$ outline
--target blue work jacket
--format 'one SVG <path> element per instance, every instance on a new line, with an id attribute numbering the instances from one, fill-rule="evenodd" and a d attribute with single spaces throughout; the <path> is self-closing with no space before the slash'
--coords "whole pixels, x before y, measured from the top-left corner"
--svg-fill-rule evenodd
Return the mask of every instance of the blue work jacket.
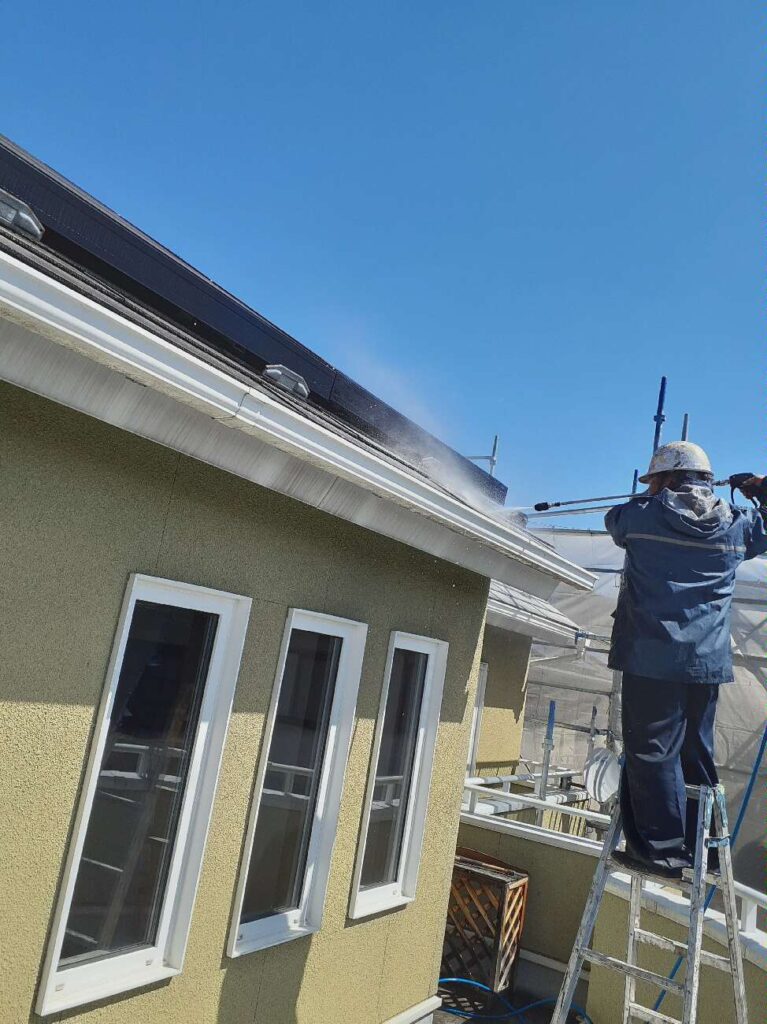
<path id="1" fill-rule="evenodd" d="M 730 614 L 737 565 L 767 551 L 767 532 L 762 512 L 734 507 L 714 496 L 710 488 L 688 484 L 677 491 L 664 490 L 654 497 L 640 496 L 607 512 L 605 524 L 615 543 L 626 551 L 625 568 L 613 628 L 609 667 L 633 674 L 678 682 L 715 684 L 733 681 Z"/>

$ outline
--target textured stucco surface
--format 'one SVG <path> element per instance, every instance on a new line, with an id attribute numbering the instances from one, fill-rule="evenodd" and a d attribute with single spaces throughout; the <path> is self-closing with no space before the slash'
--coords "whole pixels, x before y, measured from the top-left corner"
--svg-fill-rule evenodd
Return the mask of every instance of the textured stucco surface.
<path id="1" fill-rule="evenodd" d="M 23 1024 L 30 1016 L 94 718 L 128 574 L 139 571 L 252 596 L 253 608 L 222 766 L 183 974 L 170 982 L 67 1013 L 57 1019 L 87 1024 L 187 1024 L 195 1022 L 294 1024 L 377 1024 L 433 994 L 437 976 L 487 591 L 484 579 L 9 386 L 0 384 L 0 486 L 2 490 L 0 696 L 0 733 L 4 778 L 0 793 L 2 868 L 0 875 L 0 1023 Z M 230 962 L 223 954 L 251 789 L 287 610 L 291 605 L 364 620 L 370 627 L 322 932 Z M 389 633 L 396 628 L 448 640 L 450 649 L 417 899 L 406 908 L 352 924 L 346 914 Z"/>
<path id="2" fill-rule="evenodd" d="M 532 639 L 487 624 L 484 633 L 482 659 L 488 666 L 488 672 L 477 757 L 477 769 L 480 774 L 503 774 L 515 769 L 519 757 L 523 725 L 526 685 Z"/>
<path id="3" fill-rule="evenodd" d="M 728 975 L 710 968 L 702 968 L 698 1018 L 699 1024 L 735 1024 L 731 979 Z M 620 1019 L 623 997 L 623 977 L 613 972 L 592 966 L 587 1009 L 595 1024 L 612 1024 Z M 628 901 L 609 893 L 603 902 L 595 933 L 594 948 L 625 959 L 627 952 Z M 746 960 L 745 967 L 749 1020 L 753 1024 L 763 1024 L 767 1019 L 767 989 L 764 972 Z M 687 941 L 687 933 L 681 926 L 661 916 L 644 910 L 642 916 L 642 928 L 681 941 Z M 674 954 L 642 945 L 640 949 L 639 965 L 666 976 L 676 960 Z M 637 1000 L 646 1006 L 652 1006 L 658 994 L 657 988 L 639 983 L 637 987 Z M 669 994 L 663 1003 L 662 1012 L 677 1019 L 682 1015 L 679 997 Z M 704 946 L 721 955 L 726 953 L 725 948 L 707 938 Z M 684 967 L 677 978 L 684 979 Z"/>
<path id="4" fill-rule="evenodd" d="M 543 844 L 517 836 L 506 835 L 483 828 L 461 824 L 459 832 L 459 844 L 493 856 L 529 874 L 528 904 L 522 942 L 524 949 L 564 962 L 568 960 L 597 862 L 592 856 Z"/>

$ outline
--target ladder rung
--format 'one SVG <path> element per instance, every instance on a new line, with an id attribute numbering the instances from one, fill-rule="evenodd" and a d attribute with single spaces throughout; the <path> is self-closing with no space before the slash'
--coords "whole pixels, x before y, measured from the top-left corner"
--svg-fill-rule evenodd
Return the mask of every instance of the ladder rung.
<path id="1" fill-rule="evenodd" d="M 689 948 L 687 944 L 641 929 L 635 929 L 634 934 L 636 940 L 670 952 L 674 952 L 683 957 L 687 957 Z M 730 961 L 726 957 L 701 949 L 700 954 L 701 963 L 729 973 L 731 969 Z"/>
<path id="2" fill-rule="evenodd" d="M 692 879 L 693 869 L 685 869 L 683 878 L 671 878 L 640 868 L 632 868 L 617 861 L 611 855 L 610 860 L 611 867 L 618 872 L 629 874 L 639 878 L 644 882 L 653 882 L 663 887 L 677 889 L 688 894 L 692 888 Z M 705 881 L 707 885 L 721 888 L 723 884 L 722 874 L 708 872 L 705 876 Z"/>
<path id="3" fill-rule="evenodd" d="M 681 995 L 684 990 L 683 984 L 645 969 L 627 963 L 617 958 L 591 950 L 583 950 L 583 958 L 594 965 L 604 967 L 635 978 L 640 981 L 651 983 L 662 989 L 674 992 Z"/>
<path id="4" fill-rule="evenodd" d="M 640 1020 L 652 1024 L 682 1024 L 676 1018 L 672 1018 L 653 1009 L 647 1008 L 635 1003 L 629 1003 L 629 1009 L 630 1015 Z"/>
<path id="5" fill-rule="evenodd" d="M 622 873 L 627 873 L 644 881 L 653 882 L 665 887 L 672 887 L 688 893 L 691 889 L 691 880 L 684 878 L 669 878 L 646 869 L 632 868 L 623 864 L 611 857 L 610 862 L 611 866 L 616 870 Z"/>

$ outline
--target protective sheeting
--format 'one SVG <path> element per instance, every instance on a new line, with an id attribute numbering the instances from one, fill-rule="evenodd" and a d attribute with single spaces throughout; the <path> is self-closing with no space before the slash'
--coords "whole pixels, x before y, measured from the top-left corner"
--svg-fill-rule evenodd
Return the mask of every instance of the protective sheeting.
<path id="1" fill-rule="evenodd" d="M 717 717 L 716 754 L 722 780 L 727 789 L 731 818 L 737 813 L 767 720 L 767 559 L 759 558 L 743 564 L 738 571 L 733 602 L 732 631 L 735 682 L 721 687 Z M 528 681 L 528 694 L 522 748 L 524 758 L 539 760 L 550 699 L 557 700 L 557 722 L 589 727 L 593 706 L 597 707 L 596 727 L 606 729 L 613 674 L 606 666 L 607 641 L 593 640 L 582 658 L 567 649 L 559 655 L 552 646 L 535 645 Z M 624 554 L 605 532 L 553 528 L 535 531 L 565 557 L 596 573 L 599 579 L 592 593 L 578 594 L 560 585 L 551 597 L 550 602 L 587 632 L 608 638 L 612 627 L 611 613 L 617 602 Z M 761 889 L 767 845 L 764 823 L 767 817 L 767 765 L 763 764 L 735 854 L 736 874 L 741 882 Z M 583 765 L 590 738 L 584 733 L 557 728 L 554 762 L 570 767 Z M 597 693 L 580 692 L 590 688 Z"/>

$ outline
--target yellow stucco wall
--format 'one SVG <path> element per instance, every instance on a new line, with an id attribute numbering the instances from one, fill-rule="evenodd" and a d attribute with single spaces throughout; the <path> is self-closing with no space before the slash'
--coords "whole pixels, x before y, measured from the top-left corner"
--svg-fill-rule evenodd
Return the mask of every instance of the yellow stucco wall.
<path id="1" fill-rule="evenodd" d="M 461 824 L 459 832 L 459 844 L 493 856 L 529 874 L 528 905 L 522 941 L 523 948 L 562 962 L 568 961 L 597 860 L 587 854 L 569 851 L 517 836 L 504 834 L 485 828 Z"/>
<path id="2" fill-rule="evenodd" d="M 735 1024 L 735 1019 L 730 976 L 709 968 L 702 968 L 698 1020 L 699 1024 Z M 595 1024 L 613 1024 L 621 1019 L 623 1000 L 623 977 L 603 968 L 592 967 L 587 1009 Z M 603 902 L 596 928 L 594 948 L 625 959 L 627 952 L 627 933 L 628 901 L 609 893 Z M 747 960 L 745 966 L 749 1019 L 750 1024 L 763 1024 L 767 1019 L 767 988 L 765 972 Z M 679 941 L 687 941 L 687 932 L 679 924 L 645 910 L 642 914 L 642 927 Z M 664 975 L 670 971 L 676 959 L 674 954 L 643 945 L 640 949 L 639 965 Z M 637 984 L 637 1000 L 644 1005 L 652 1007 L 658 994 L 657 987 Z M 663 1003 L 662 1012 L 677 1020 L 682 1014 L 679 998 L 669 994 Z M 707 938 L 706 947 L 722 955 L 727 949 Z M 677 978 L 683 980 L 684 967 Z"/>
<path id="3" fill-rule="evenodd" d="M 477 758 L 478 774 L 503 774 L 515 770 L 519 755 L 523 725 L 527 674 L 532 640 L 526 637 L 487 624 L 484 634 L 482 660 L 488 664 L 488 673 Z"/>
<path id="4" fill-rule="evenodd" d="M 253 607 L 182 976 L 169 982 L 56 1017 L 84 1024 L 254 1024 L 377 1024 L 433 994 L 438 971 L 488 581 L 7 385 L 0 385 L 1 582 L 0 707 L 2 866 L 0 873 L 0 1022 L 18 1024 L 29 1020 L 94 719 L 128 574 L 137 571 L 252 596 Z M 230 962 L 223 954 L 249 802 L 287 609 L 293 605 L 366 621 L 370 627 L 322 932 Z M 362 806 L 390 630 L 406 630 L 451 642 L 417 899 L 409 907 L 352 924 L 346 917 Z"/>

